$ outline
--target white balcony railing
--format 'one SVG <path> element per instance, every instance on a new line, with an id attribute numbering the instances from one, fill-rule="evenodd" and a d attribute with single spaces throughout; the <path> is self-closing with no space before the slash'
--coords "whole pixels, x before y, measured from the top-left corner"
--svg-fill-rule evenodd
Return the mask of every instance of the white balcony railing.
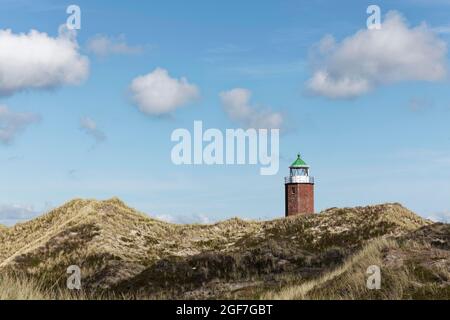
<path id="1" fill-rule="evenodd" d="M 314 177 L 308 176 L 287 176 L 289 177 L 285 177 L 285 184 L 292 183 L 314 183 Z"/>

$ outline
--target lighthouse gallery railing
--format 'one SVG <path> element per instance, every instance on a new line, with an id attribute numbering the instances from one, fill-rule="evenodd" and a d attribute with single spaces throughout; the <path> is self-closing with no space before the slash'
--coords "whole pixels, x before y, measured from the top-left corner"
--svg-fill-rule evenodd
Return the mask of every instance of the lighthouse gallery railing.
<path id="1" fill-rule="evenodd" d="M 292 183 L 314 183 L 314 177 L 308 176 L 287 176 L 289 177 L 285 177 L 285 184 Z"/>

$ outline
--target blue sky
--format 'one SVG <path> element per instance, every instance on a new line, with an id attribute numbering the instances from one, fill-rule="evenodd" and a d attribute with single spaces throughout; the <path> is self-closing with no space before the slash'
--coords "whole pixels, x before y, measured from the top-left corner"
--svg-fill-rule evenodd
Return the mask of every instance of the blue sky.
<path id="1" fill-rule="evenodd" d="M 424 216 L 444 220 L 450 217 L 450 95 L 447 66 L 449 58 L 447 47 L 450 40 L 450 1 L 297 1 L 126 1 L 23 1 L 1 1 L 0 30 L 11 29 L 11 34 L 0 39 L 16 39 L 21 32 L 27 35 L 25 41 L 33 41 L 28 32 L 33 29 L 57 42 L 59 26 L 66 23 L 66 6 L 75 3 L 81 8 L 81 27 L 76 36 L 76 57 L 59 57 L 60 51 L 35 72 L 25 53 L 13 52 L 0 62 L 0 105 L 5 109 L 3 116 L 12 128 L 0 144 L 0 223 L 12 224 L 77 197 L 104 199 L 116 196 L 132 206 L 151 215 L 179 222 L 197 222 L 214 221 L 236 216 L 253 219 L 268 219 L 284 216 L 284 177 L 297 152 L 301 152 L 316 179 L 316 209 L 393 202 L 399 202 Z M 280 145 L 280 172 L 273 176 L 260 176 L 258 166 L 175 166 L 170 159 L 172 131 L 178 128 L 192 129 L 194 120 L 201 120 L 206 128 L 240 128 L 246 120 L 230 117 L 218 94 L 236 88 L 243 88 L 252 94 L 250 103 L 256 115 L 262 109 L 283 116 L 283 124 Z M 198 92 L 187 97 L 181 92 L 177 103 L 167 104 L 164 113 L 141 105 L 130 97 L 130 86 L 137 77 L 151 74 L 158 68 L 167 71 L 167 76 L 180 82 L 183 76 Z M 397 31 L 399 39 L 388 37 L 387 45 L 375 36 L 373 42 L 367 43 L 366 7 L 376 3 L 381 9 L 383 23 L 392 9 L 398 12 L 384 27 Z M 333 51 L 315 66 L 314 59 L 319 44 L 327 44 L 327 34 L 334 37 Z M 75 61 L 79 79 L 72 81 L 73 69 L 64 66 L 56 72 L 50 66 L 59 61 Z M 330 74 L 329 82 L 311 85 L 311 79 L 324 70 Z M 366 57 L 356 48 L 359 40 L 369 48 Z M 5 90 L 13 81 L 5 78 L 10 74 L 22 84 Z M 55 77 L 44 86 L 35 83 L 45 77 Z M 367 72 L 365 60 L 373 64 L 376 72 Z M 338 85 L 348 76 L 358 84 L 346 83 Z M 414 28 L 424 22 L 423 30 L 416 33 Z M 24 63 L 11 67 L 15 58 Z M 3 44 L 10 51 L 13 45 Z"/>

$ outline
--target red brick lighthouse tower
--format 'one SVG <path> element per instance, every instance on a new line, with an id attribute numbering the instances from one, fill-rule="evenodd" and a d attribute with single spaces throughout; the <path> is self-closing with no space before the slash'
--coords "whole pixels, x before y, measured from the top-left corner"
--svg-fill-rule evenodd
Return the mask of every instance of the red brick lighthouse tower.
<path id="1" fill-rule="evenodd" d="M 294 161 L 290 167 L 290 175 L 285 178 L 285 217 L 296 215 L 306 215 L 314 213 L 314 178 L 309 175 L 309 167 L 301 158 L 299 153 L 295 162 Z"/>

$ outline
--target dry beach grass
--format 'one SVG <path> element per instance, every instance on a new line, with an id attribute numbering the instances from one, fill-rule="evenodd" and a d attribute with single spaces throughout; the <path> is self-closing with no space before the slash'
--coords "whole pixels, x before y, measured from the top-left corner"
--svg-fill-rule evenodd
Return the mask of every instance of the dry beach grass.
<path id="1" fill-rule="evenodd" d="M 117 198 L 104 201 L 76 199 L 38 218 L 12 227 L 0 229 L 0 297 L 16 299 L 132 298 L 143 299 L 185 298 L 189 299 L 208 298 L 341 299 L 407 299 L 429 297 L 449 299 L 449 225 L 435 225 L 396 203 L 354 208 L 333 208 L 316 215 L 260 222 L 235 219 L 208 225 L 179 225 L 159 221 L 128 207 Z M 382 266 L 384 283 L 390 283 L 384 290 L 368 291 L 365 285 L 365 271 L 370 263 Z M 65 288 L 66 270 L 69 265 L 79 265 L 82 271 L 83 294 L 75 294 Z"/>

